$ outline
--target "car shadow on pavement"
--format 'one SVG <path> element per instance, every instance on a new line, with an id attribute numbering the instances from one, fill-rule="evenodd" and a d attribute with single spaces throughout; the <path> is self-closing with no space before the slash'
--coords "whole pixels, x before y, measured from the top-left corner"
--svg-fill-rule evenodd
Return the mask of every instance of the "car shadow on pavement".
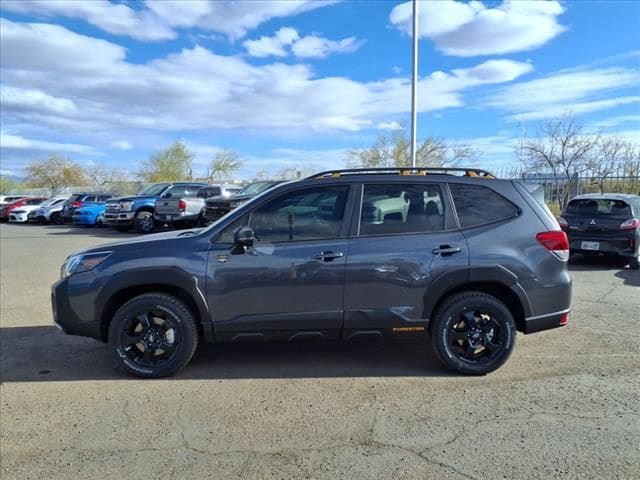
<path id="1" fill-rule="evenodd" d="M 322 343 L 215 344 L 203 343 L 189 365 L 172 380 L 215 379 L 304 378 L 429 376 L 433 377 L 452 376 L 438 362 L 426 345 L 412 344 L 377 344 L 328 342 Z M 119 380 L 136 379 L 116 367 L 107 345 L 92 339 L 65 335 L 53 326 L 0 327 L 0 382 L 80 381 L 85 380 Z"/>
<path id="2" fill-rule="evenodd" d="M 609 270 L 618 270 L 615 274 L 615 276 L 622 279 L 625 285 L 636 286 L 640 286 L 640 271 L 630 269 L 627 264 L 626 260 L 621 258 L 608 256 L 589 256 L 577 255 L 571 258 L 569 265 L 569 271 L 586 271 Z"/>

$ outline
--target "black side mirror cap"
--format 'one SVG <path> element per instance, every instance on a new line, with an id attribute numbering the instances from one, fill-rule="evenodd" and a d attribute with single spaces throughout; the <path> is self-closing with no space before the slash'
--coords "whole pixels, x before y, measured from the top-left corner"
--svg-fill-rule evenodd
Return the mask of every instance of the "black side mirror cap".
<path id="1" fill-rule="evenodd" d="M 240 228 L 235 232 L 234 237 L 234 243 L 237 245 L 241 245 L 245 247 L 249 247 L 253 246 L 253 245 L 256 240 L 255 233 L 253 229 L 249 226 L 245 226 Z"/>

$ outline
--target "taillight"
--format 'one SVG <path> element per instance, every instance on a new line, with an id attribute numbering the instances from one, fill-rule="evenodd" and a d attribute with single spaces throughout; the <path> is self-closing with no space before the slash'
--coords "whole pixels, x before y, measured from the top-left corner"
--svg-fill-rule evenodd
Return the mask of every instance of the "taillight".
<path id="1" fill-rule="evenodd" d="M 631 230 L 636 229 L 640 227 L 640 219 L 634 219 L 636 218 L 632 219 L 631 219 L 624 222 L 620 225 L 620 229 L 625 230 Z"/>
<path id="2" fill-rule="evenodd" d="M 78 208 L 83 206 L 83 202 L 79 201 L 75 201 L 70 204 L 70 206 L 73 208 Z"/>
<path id="3" fill-rule="evenodd" d="M 559 325 L 563 326 L 568 324 L 569 322 L 569 313 L 566 313 L 562 315 L 559 322 Z"/>
<path id="4" fill-rule="evenodd" d="M 180 212 L 181 211 L 185 211 L 187 207 L 187 204 L 185 200 L 180 199 L 178 204 Z"/>
<path id="5" fill-rule="evenodd" d="M 537 241 L 545 247 L 549 251 L 562 261 L 567 261 L 569 258 L 569 242 L 566 233 L 563 231 L 547 231 L 536 234 Z"/>
<path id="6" fill-rule="evenodd" d="M 559 224 L 562 229 L 567 229 L 569 225 L 568 224 L 567 220 L 560 216 L 559 217 L 558 215 L 557 220 Z"/>

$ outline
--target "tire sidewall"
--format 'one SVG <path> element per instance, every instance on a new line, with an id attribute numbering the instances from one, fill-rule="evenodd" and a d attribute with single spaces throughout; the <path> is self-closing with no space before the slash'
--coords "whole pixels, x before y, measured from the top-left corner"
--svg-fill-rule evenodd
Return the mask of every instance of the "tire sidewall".
<path id="1" fill-rule="evenodd" d="M 433 345 L 438 357 L 446 366 L 462 373 L 474 375 L 482 375 L 492 372 L 504 364 L 510 356 L 515 345 L 516 335 L 516 327 L 511 313 L 505 305 L 495 298 L 485 294 L 468 294 L 459 296 L 446 304 L 436 315 L 435 322 L 432 329 Z M 447 340 L 447 331 L 453 324 L 458 322 L 460 314 L 465 308 L 483 310 L 490 312 L 498 323 L 501 332 L 503 344 L 498 355 L 486 362 L 474 363 L 462 360 L 455 353 Z"/>
<path id="2" fill-rule="evenodd" d="M 147 234 L 152 233 L 155 227 L 153 220 L 153 214 L 147 211 L 143 211 L 136 214 L 135 221 L 135 228 L 137 232 L 143 234 Z M 145 224 L 150 217 L 150 227 L 146 227 Z"/>
<path id="3" fill-rule="evenodd" d="M 183 368 L 190 360 L 197 346 L 198 338 L 193 316 L 186 306 L 172 296 L 147 294 L 130 300 L 117 311 L 109 327 L 109 346 L 118 365 L 128 372 L 140 377 L 155 378 L 172 375 Z M 157 310 L 163 312 L 172 318 L 179 332 L 180 343 L 172 358 L 158 367 L 145 367 L 128 358 L 120 341 L 123 328 L 128 319 L 144 310 Z"/>

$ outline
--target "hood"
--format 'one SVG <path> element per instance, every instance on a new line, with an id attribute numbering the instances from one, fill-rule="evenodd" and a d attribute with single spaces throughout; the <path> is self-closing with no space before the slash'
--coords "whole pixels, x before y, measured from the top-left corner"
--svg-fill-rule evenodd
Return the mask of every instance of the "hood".
<path id="1" fill-rule="evenodd" d="M 194 229 L 192 230 L 180 230 L 147 235 L 143 235 L 128 239 L 100 245 L 83 250 L 75 252 L 72 255 L 84 253 L 99 252 L 107 250 L 116 250 L 133 246 L 140 248 L 145 248 L 145 246 L 156 245 L 160 242 L 170 241 L 181 238 L 187 239 L 192 238 L 202 232 L 203 229 Z"/>
<path id="2" fill-rule="evenodd" d="M 222 195 L 216 196 L 205 199 L 207 204 L 227 204 L 239 202 L 244 202 L 249 200 L 255 196 L 253 195 L 236 195 L 228 197 Z"/>
<path id="3" fill-rule="evenodd" d="M 159 197 L 156 195 L 133 195 L 131 196 L 114 197 L 107 200 L 106 199 L 106 203 L 111 203 L 125 201 L 134 201 L 142 199 L 157 198 Z"/>

